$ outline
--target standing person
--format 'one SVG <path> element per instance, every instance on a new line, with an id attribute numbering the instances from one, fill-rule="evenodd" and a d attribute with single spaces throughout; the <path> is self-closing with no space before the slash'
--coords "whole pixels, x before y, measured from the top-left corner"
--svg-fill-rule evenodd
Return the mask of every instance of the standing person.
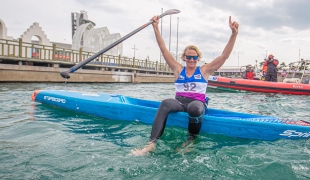
<path id="1" fill-rule="evenodd" d="M 158 27 L 159 20 L 159 16 L 155 16 L 151 19 L 155 22 L 152 23 L 157 42 L 166 62 L 174 73 L 176 94 L 175 98 L 172 98 L 163 100 L 159 107 L 153 123 L 152 129 L 149 142 L 144 148 L 131 150 L 133 155 L 144 155 L 155 148 L 157 140 L 163 134 L 169 112 L 188 112 L 189 117 L 188 126 L 188 135 L 187 142 L 194 140 L 197 136 L 199 134 L 202 122 L 202 116 L 205 111 L 206 96 L 205 94 L 208 83 L 208 77 L 213 74 L 214 71 L 220 68 L 229 57 L 234 46 L 238 32 L 239 23 L 231 21 L 231 17 L 229 17 L 229 26 L 232 31 L 230 38 L 222 54 L 211 62 L 202 66 L 196 66 L 197 62 L 201 59 L 202 55 L 199 49 L 195 45 L 190 45 L 185 48 L 181 56 L 182 60 L 186 62 L 186 66 L 182 67 L 182 65 L 176 61 L 173 55 L 167 49 Z"/>
<path id="2" fill-rule="evenodd" d="M 267 59 L 266 57 L 264 60 L 264 62 L 262 68 L 262 76 L 261 80 L 265 81 L 263 80 L 265 80 L 265 76 L 267 71 L 267 61 L 266 63 Z"/>
<path id="3" fill-rule="evenodd" d="M 268 57 L 267 61 L 264 62 L 264 65 L 267 66 L 267 71 L 265 75 L 265 81 L 268 81 L 277 82 L 277 68 L 276 68 L 279 62 L 277 61 L 279 60 L 274 59 L 274 57 L 271 53 Z"/>
<path id="4" fill-rule="evenodd" d="M 254 80 L 255 73 L 253 69 L 252 70 L 252 66 L 250 64 L 246 66 L 246 70 L 244 71 L 242 75 L 244 79 Z"/>

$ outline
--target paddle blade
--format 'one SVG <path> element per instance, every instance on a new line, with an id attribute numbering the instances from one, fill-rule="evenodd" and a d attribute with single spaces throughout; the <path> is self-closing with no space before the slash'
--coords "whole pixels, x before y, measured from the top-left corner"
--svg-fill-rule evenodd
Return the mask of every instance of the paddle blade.
<path id="1" fill-rule="evenodd" d="M 64 78 L 69 79 L 70 77 L 69 73 L 71 72 L 68 71 L 64 71 L 59 74 Z"/>
<path id="2" fill-rule="evenodd" d="M 180 10 L 175 9 L 171 9 L 166 11 L 165 10 L 165 14 L 169 15 L 172 14 L 176 14 L 180 13 Z"/>

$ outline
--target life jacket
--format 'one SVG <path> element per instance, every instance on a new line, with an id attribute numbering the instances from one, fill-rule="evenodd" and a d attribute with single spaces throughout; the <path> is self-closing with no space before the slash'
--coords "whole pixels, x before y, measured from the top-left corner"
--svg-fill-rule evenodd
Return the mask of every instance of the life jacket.
<path id="1" fill-rule="evenodd" d="M 250 71 L 246 71 L 245 78 L 247 79 L 254 80 L 254 71 L 252 70 Z"/>
<path id="2" fill-rule="evenodd" d="M 264 62 L 264 64 L 262 68 L 263 73 L 265 73 L 267 71 L 267 67 L 269 66 L 265 65 L 266 62 Z"/>
<path id="3" fill-rule="evenodd" d="M 272 59 L 274 60 L 269 63 L 273 63 L 271 64 L 275 65 L 276 68 L 277 66 L 279 63 L 280 62 L 276 59 Z M 268 66 L 268 61 L 265 61 L 263 65 L 266 66 Z"/>

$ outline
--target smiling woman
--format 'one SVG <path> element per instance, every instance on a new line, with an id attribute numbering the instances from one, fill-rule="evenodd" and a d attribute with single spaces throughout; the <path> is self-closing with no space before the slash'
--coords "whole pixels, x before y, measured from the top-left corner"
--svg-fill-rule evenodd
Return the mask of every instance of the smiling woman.
<path id="1" fill-rule="evenodd" d="M 160 138 L 164 131 L 168 115 L 172 112 L 178 112 L 182 111 L 188 113 L 188 136 L 185 145 L 194 141 L 194 140 L 198 135 L 200 131 L 202 123 L 202 114 L 204 114 L 206 106 L 206 96 L 205 94 L 208 83 L 208 77 L 213 74 L 213 72 L 222 66 L 231 53 L 238 33 L 239 23 L 231 21 L 231 17 L 229 17 L 229 25 L 232 31 L 231 36 L 222 54 L 211 62 L 202 66 L 197 66 L 197 62 L 201 59 L 202 55 L 199 49 L 195 45 L 190 45 L 185 48 L 182 54 L 182 60 L 186 62 L 186 66 L 183 67 L 180 63 L 176 61 L 174 57 L 166 47 L 158 27 L 159 20 L 159 16 L 155 16 L 151 19 L 154 21 L 153 26 L 157 42 L 166 62 L 174 73 L 176 94 L 175 99 L 170 98 L 163 100 L 158 110 L 154 120 L 150 139 L 148 145 L 141 149 L 136 149 L 132 151 L 132 154 L 137 155 L 144 155 L 155 148 L 158 138 Z"/>

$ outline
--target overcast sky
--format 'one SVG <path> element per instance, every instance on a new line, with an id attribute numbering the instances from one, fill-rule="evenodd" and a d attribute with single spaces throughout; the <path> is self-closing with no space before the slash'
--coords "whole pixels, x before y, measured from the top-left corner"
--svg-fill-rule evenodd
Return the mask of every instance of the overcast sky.
<path id="1" fill-rule="evenodd" d="M 107 27 L 111 33 L 120 33 L 122 37 L 126 35 L 149 21 L 151 17 L 169 9 L 178 9 L 182 13 L 170 16 L 164 16 L 163 21 L 163 37 L 168 48 L 170 43 L 170 52 L 176 53 L 177 41 L 179 54 L 187 45 L 194 44 L 201 50 L 204 62 L 209 62 L 215 57 L 221 54 L 231 34 L 228 24 L 229 15 L 240 24 L 238 37 L 233 51 L 224 66 L 242 66 L 248 64 L 254 65 L 255 61 L 261 62 L 267 54 L 271 53 L 281 62 L 287 63 L 297 61 L 299 57 L 310 60 L 310 0 L 304 0 L 193 0 L 189 1 L 173 0 L 42 0 L 0 0 L 0 18 L 5 24 L 7 28 L 7 34 L 15 39 L 20 37 L 34 22 L 38 22 L 50 41 L 54 42 L 71 43 L 71 12 L 86 11 L 90 20 L 96 23 L 96 27 Z M 139 50 L 135 50 L 136 58 L 145 59 L 148 55 L 151 60 L 155 61 L 160 59 L 159 49 L 156 42 L 152 26 L 149 26 L 123 42 L 123 56 L 134 57 L 134 45 Z M 177 18 L 179 18 L 179 26 L 177 26 Z M 170 23 L 171 25 L 171 37 L 170 34 Z"/>

